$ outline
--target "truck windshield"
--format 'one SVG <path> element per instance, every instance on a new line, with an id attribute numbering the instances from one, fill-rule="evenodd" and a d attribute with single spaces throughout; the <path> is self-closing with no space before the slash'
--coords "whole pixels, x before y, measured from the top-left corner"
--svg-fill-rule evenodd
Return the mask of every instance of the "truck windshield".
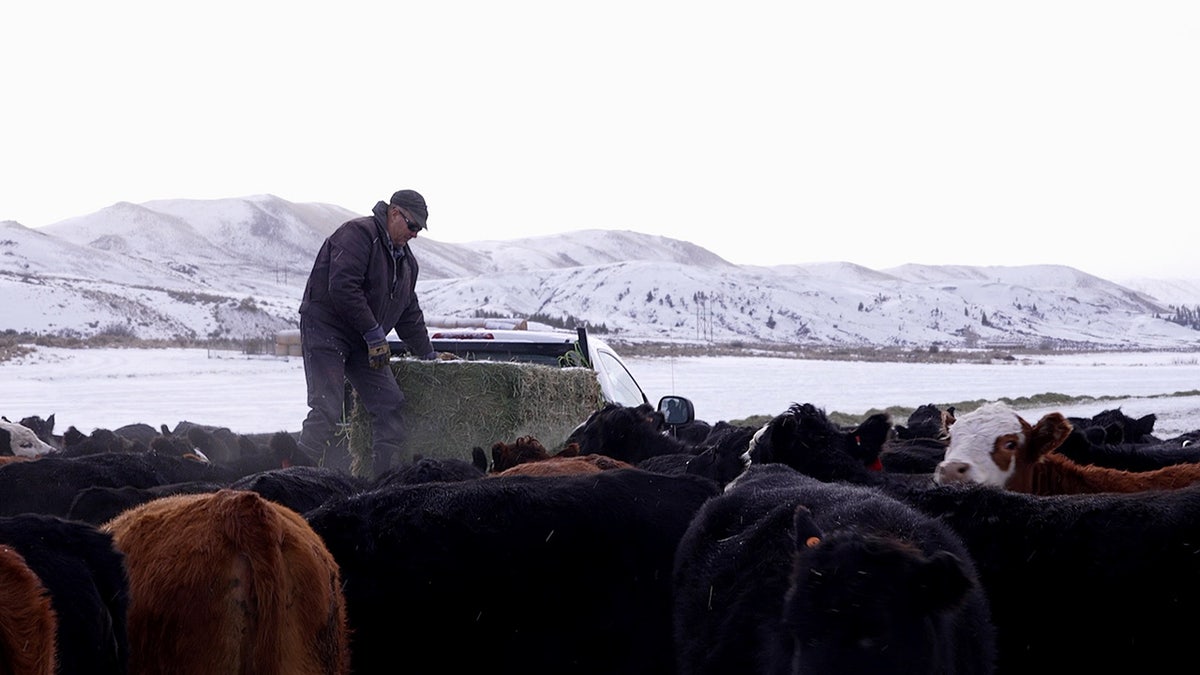
<path id="1" fill-rule="evenodd" d="M 599 378 L 603 378 L 607 385 L 604 389 L 614 398 L 613 402 L 629 407 L 637 406 L 648 402 L 646 398 L 636 381 L 614 354 L 606 351 L 597 351 L 594 367 Z"/>

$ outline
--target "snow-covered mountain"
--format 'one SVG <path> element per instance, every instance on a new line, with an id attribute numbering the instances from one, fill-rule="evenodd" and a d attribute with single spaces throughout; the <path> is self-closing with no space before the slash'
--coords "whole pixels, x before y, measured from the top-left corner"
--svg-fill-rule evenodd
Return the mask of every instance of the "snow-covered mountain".
<path id="1" fill-rule="evenodd" d="M 983 267 L 908 265 L 877 271 L 847 262 L 764 267 L 735 265 L 692 243 L 629 231 L 583 230 L 545 237 L 453 244 L 423 236 L 412 244 L 421 264 L 420 298 L 428 316 L 519 315 L 588 325 L 626 339 L 912 347 L 1010 344 L 1104 348 L 1200 348 L 1200 332 L 1164 319 L 1200 304 L 1200 280 L 1142 279 L 1119 284 L 1064 266 Z M 11 221 L 0 222 L 0 329 L 85 336 L 111 331 L 146 338 L 264 337 L 297 324 L 296 310 L 311 261 L 325 236 L 357 213 L 333 205 L 292 203 L 270 195 L 214 200 L 166 200 L 136 204 L 124 203 L 34 230 Z"/>

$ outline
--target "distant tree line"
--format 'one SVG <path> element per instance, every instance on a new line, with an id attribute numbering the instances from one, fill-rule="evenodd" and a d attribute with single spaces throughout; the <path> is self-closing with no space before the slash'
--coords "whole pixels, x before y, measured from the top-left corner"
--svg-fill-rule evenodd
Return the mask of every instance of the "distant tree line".
<path id="1" fill-rule="evenodd" d="M 535 313 L 525 317 L 528 321 L 540 323 L 561 329 L 573 330 L 583 326 L 589 333 L 606 334 L 611 331 L 604 323 L 594 324 L 565 313 L 559 317 L 541 313 Z M 474 313 L 474 318 L 494 319 L 507 318 L 512 318 L 513 315 L 486 310 L 476 309 Z"/>
<path id="2" fill-rule="evenodd" d="M 1173 316 L 1166 317 L 1167 320 L 1195 330 L 1200 330 L 1200 305 L 1190 307 L 1180 306 L 1176 308 Z"/>

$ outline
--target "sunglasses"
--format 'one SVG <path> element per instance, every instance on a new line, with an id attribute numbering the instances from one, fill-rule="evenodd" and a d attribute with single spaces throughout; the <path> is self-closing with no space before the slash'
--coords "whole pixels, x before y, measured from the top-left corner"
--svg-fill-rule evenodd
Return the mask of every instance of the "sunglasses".
<path id="1" fill-rule="evenodd" d="M 408 229 L 414 233 L 418 233 L 426 227 L 412 221 L 403 211 L 397 208 L 397 210 L 401 215 Z"/>

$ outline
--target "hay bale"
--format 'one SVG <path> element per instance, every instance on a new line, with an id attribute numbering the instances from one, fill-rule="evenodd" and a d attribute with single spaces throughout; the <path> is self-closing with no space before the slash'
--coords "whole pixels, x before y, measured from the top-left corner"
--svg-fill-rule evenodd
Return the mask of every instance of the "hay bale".
<path id="1" fill-rule="evenodd" d="M 301 338 L 299 329 L 283 329 L 276 332 L 276 343 L 280 345 L 301 345 Z"/>
<path id="2" fill-rule="evenodd" d="M 286 329 L 277 331 L 274 351 L 276 356 L 301 356 L 301 342 L 299 329 Z"/>
<path id="3" fill-rule="evenodd" d="M 391 363 L 397 380 L 407 399 L 405 422 L 408 432 L 407 456 L 418 455 L 433 458 L 457 458 L 470 461 L 472 449 L 478 446 L 489 452 L 495 441 L 511 442 L 521 436 L 533 436 L 552 452 L 562 446 L 568 434 L 603 404 L 595 371 L 580 367 L 560 368 L 530 363 L 478 361 L 426 361 L 402 359 Z M 370 475 L 370 428 L 368 416 L 356 396 L 350 416 L 350 449 L 355 475 Z"/>

